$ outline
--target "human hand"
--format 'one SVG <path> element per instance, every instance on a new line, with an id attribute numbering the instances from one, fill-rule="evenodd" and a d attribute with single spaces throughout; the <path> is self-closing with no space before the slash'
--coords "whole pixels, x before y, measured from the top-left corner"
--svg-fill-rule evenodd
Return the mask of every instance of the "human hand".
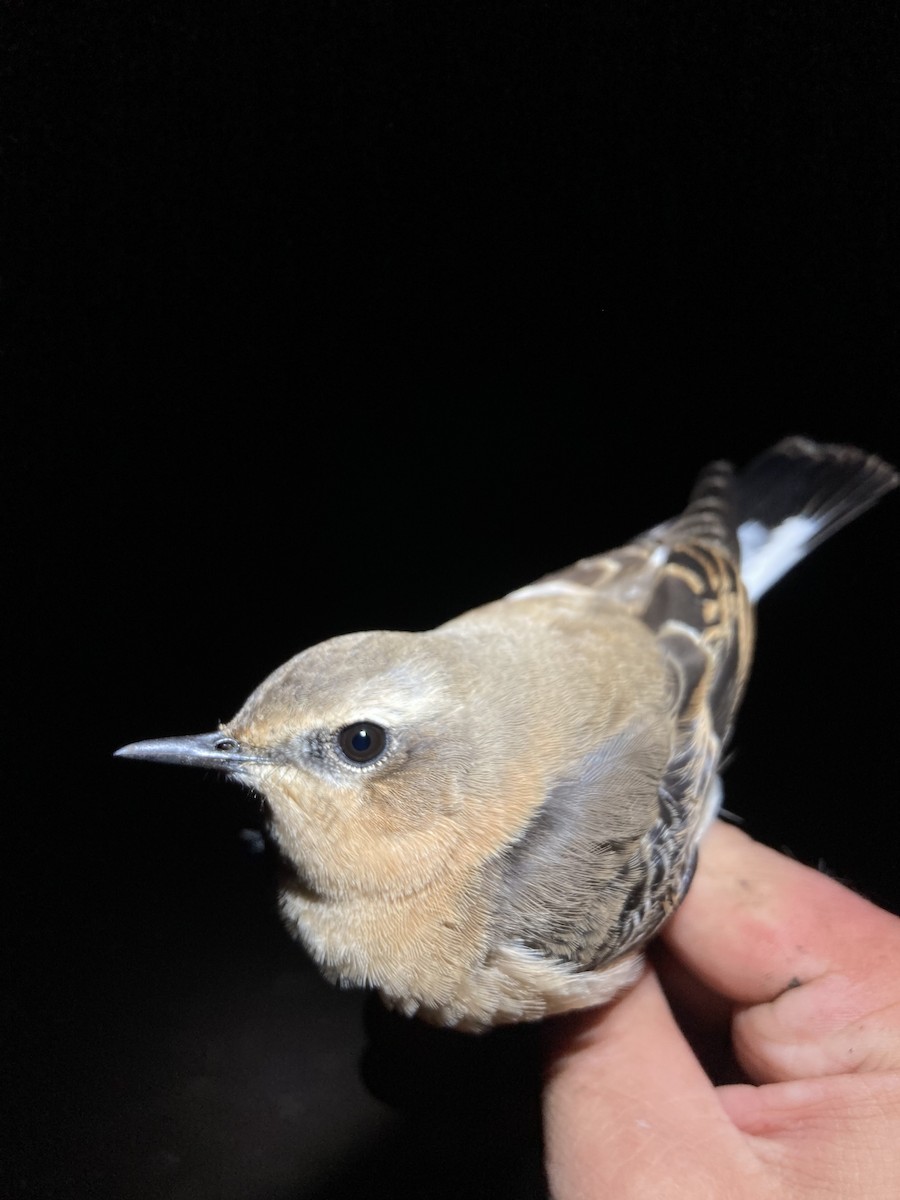
<path id="1" fill-rule="evenodd" d="M 900 1193 L 900 920 L 823 875 L 752 841 L 737 829 L 718 823 L 702 845 L 697 874 L 687 899 L 665 930 L 661 971 L 677 993 L 701 1002 L 709 1024 L 728 1021 L 735 1060 L 748 1082 L 714 1086 L 675 1019 L 654 968 L 613 1006 L 560 1021 L 545 1092 L 546 1165 L 554 1200 L 704 1198 L 839 1197 L 843 1200 L 894 1200 Z"/>

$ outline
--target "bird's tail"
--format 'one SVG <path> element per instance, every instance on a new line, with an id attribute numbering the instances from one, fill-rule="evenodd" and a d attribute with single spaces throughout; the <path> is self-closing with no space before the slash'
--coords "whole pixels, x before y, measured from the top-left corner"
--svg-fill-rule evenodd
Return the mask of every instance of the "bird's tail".
<path id="1" fill-rule="evenodd" d="M 755 459 L 737 477 L 736 499 L 742 576 L 750 598 L 753 602 L 821 542 L 865 511 L 900 482 L 897 472 L 883 460 L 851 446 L 818 444 L 802 437 L 791 437 L 782 441 Z"/>

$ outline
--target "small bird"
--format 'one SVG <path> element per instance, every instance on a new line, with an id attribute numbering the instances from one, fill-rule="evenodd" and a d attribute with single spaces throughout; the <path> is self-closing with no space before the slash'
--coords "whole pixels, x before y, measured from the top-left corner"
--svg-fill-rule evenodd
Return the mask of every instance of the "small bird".
<path id="1" fill-rule="evenodd" d="M 891 466 L 861 450 L 793 437 L 783 440 L 736 474 L 729 463 L 715 462 L 700 475 L 684 513 L 611 552 L 582 561 L 426 632 L 365 632 L 332 638 L 289 659 L 255 690 L 234 718 L 211 734 L 138 742 L 116 751 L 121 756 L 219 769 L 264 797 L 270 832 L 285 867 L 280 903 L 284 921 L 332 982 L 375 987 L 389 1006 L 442 1025 L 473 1031 L 606 1003 L 641 974 L 643 947 L 678 906 L 689 886 L 701 838 L 720 808 L 719 770 L 754 654 L 755 602 L 786 570 L 899 483 Z"/>

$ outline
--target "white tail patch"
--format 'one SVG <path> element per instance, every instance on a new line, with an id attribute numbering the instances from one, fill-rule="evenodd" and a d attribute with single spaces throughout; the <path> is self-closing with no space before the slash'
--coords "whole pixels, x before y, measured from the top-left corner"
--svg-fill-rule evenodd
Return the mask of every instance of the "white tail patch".
<path id="1" fill-rule="evenodd" d="M 804 515 L 793 515 L 771 529 L 756 520 L 745 521 L 737 530 L 741 551 L 741 574 L 750 599 L 754 602 L 806 555 L 809 542 L 822 527 L 823 522 Z"/>
<path id="2" fill-rule="evenodd" d="M 504 599 L 511 600 L 521 600 L 554 595 L 583 595 L 591 590 L 584 585 L 562 580 L 551 580 L 527 585 L 508 594 Z"/>

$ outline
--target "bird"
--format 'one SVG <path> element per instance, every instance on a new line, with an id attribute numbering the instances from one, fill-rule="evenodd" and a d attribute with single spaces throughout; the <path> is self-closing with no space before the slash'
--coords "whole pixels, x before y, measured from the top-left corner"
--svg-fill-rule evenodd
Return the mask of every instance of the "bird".
<path id="1" fill-rule="evenodd" d="M 703 837 L 721 809 L 721 767 L 749 675 L 754 647 L 757 601 L 787 570 L 898 484 L 890 464 L 853 446 L 822 444 L 796 436 L 783 439 L 738 471 L 722 460 L 700 472 L 684 512 L 609 552 L 588 557 L 427 631 L 369 631 L 332 637 L 293 656 L 257 686 L 235 717 L 211 733 L 136 742 L 115 751 L 119 757 L 214 768 L 260 795 L 281 870 L 279 907 L 284 923 L 334 984 L 376 989 L 388 1007 L 435 1024 L 473 1032 L 606 1004 L 639 979 L 649 942 L 684 899 Z"/>

